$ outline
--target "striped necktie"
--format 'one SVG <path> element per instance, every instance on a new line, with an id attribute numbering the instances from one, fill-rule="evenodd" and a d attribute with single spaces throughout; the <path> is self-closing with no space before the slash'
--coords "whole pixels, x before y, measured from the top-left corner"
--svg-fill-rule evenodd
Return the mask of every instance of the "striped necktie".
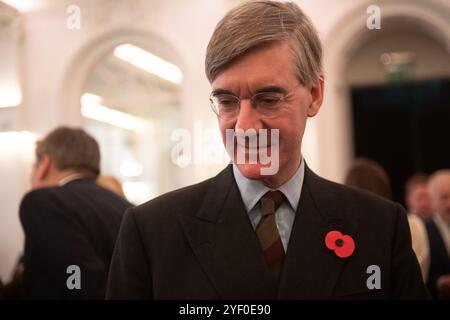
<path id="1" fill-rule="evenodd" d="M 283 201 L 284 197 L 283 193 L 279 191 L 268 191 L 261 199 L 262 218 L 257 227 L 256 232 L 260 242 L 268 268 L 274 274 L 278 277 L 283 265 L 285 253 L 277 227 L 275 217 L 275 213 Z"/>

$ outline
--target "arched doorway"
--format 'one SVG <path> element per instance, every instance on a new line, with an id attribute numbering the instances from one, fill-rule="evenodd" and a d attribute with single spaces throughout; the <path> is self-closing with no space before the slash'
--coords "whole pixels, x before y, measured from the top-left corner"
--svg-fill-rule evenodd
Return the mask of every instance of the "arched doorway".
<path id="1" fill-rule="evenodd" d="M 342 182 L 346 171 L 354 156 L 353 130 L 351 106 L 350 84 L 346 78 L 346 69 L 351 60 L 352 55 L 366 40 L 367 35 L 366 31 L 375 33 L 380 30 L 367 30 L 366 25 L 367 14 L 366 9 L 371 3 L 366 1 L 345 15 L 334 25 L 330 29 L 324 42 L 326 43 L 324 65 L 326 74 L 325 101 L 323 109 L 317 118 L 315 125 L 318 139 L 319 169 L 322 174 L 331 179 Z M 387 29 L 390 21 L 414 20 L 433 39 L 449 52 L 450 44 L 450 22 L 448 18 L 450 13 L 448 7 L 439 2 L 401 1 L 381 1 L 377 3 L 381 9 L 381 27 Z"/>
<path id="2" fill-rule="evenodd" d="M 73 58 L 63 85 L 61 99 L 66 107 L 70 124 L 83 126 L 99 141 L 102 153 L 102 169 L 104 174 L 113 176 L 123 182 L 124 190 L 129 200 L 137 204 L 178 187 L 178 167 L 171 161 L 170 154 L 170 131 L 180 126 L 181 104 L 181 80 L 175 83 L 132 63 L 140 58 L 125 59 L 117 53 L 119 49 L 134 49 L 145 55 L 142 59 L 146 59 L 150 55 L 175 67 L 182 73 L 182 64 L 172 47 L 163 40 L 149 33 L 135 30 L 116 30 L 91 41 Z"/>
<path id="3" fill-rule="evenodd" d="M 408 178 L 417 173 L 431 173 L 450 164 L 450 150 L 444 146 L 450 145 L 450 136 L 447 131 L 450 118 L 450 55 L 434 35 L 417 20 L 409 18 L 397 18 L 384 21 L 385 28 L 376 33 L 367 33 L 359 47 L 355 48 L 345 69 L 345 77 L 351 91 L 351 111 L 353 122 L 354 156 L 370 158 L 380 163 L 387 171 L 391 179 L 394 201 L 403 202 L 404 185 Z"/>

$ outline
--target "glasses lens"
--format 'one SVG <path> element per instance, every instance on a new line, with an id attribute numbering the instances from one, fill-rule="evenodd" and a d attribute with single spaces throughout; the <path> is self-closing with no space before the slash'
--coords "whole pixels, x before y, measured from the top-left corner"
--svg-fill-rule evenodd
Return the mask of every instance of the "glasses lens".
<path id="1" fill-rule="evenodd" d="M 239 112 L 239 98 L 232 95 L 222 94 L 211 97 L 211 101 L 213 106 L 213 108 L 217 115 L 222 118 L 232 118 L 236 116 Z"/>
<path id="2" fill-rule="evenodd" d="M 265 115 L 273 115 L 278 109 L 280 102 L 283 98 L 284 94 L 278 93 L 269 92 L 267 93 L 261 93 L 257 94 L 253 97 L 254 103 L 255 104 L 258 111 L 259 112 Z"/>
<path id="3" fill-rule="evenodd" d="M 226 94 L 219 94 L 210 97 L 210 101 L 213 111 L 221 118 L 229 119 L 237 117 L 239 113 L 240 105 L 240 99 L 234 95 Z M 252 104 L 256 109 L 259 113 L 265 116 L 276 116 L 276 114 L 279 109 L 280 102 L 284 99 L 285 95 L 281 93 L 275 92 L 264 92 L 256 94 L 252 98 Z"/>

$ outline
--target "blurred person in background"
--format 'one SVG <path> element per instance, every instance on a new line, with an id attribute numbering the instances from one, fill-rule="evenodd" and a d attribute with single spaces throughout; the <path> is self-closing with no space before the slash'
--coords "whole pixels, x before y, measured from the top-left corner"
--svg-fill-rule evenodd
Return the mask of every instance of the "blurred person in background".
<path id="1" fill-rule="evenodd" d="M 378 163 L 370 159 L 364 158 L 357 158 L 346 175 L 344 184 L 371 192 L 376 194 L 389 200 L 392 200 L 392 191 L 389 177 L 384 168 Z"/>
<path id="2" fill-rule="evenodd" d="M 431 176 L 429 183 L 429 188 L 434 216 L 426 222 L 426 227 L 428 235 L 430 252 L 430 265 L 427 285 L 434 298 L 443 299 L 450 299 L 450 170 L 446 169 L 438 171 Z"/>
<path id="3" fill-rule="evenodd" d="M 100 175 L 97 179 L 97 184 L 115 193 L 124 199 L 126 199 L 125 192 L 124 194 L 122 183 L 116 178 L 112 176 L 106 175 Z"/>
<path id="4" fill-rule="evenodd" d="M 430 197 L 428 187 L 428 175 L 418 173 L 409 178 L 405 185 L 405 201 L 407 208 L 409 214 L 414 214 L 421 218 L 421 219 L 426 220 L 432 217 L 432 210 Z"/>
<path id="5" fill-rule="evenodd" d="M 3 300 L 18 300 L 22 299 L 22 290 L 23 264 L 23 256 L 20 256 L 12 272 L 12 275 L 9 282 L 5 282 L 3 289 Z"/>
<path id="6" fill-rule="evenodd" d="M 345 184 L 351 186 L 366 190 L 370 192 L 374 193 L 387 199 L 392 200 L 392 190 L 389 176 L 383 167 L 378 163 L 370 159 L 362 158 L 357 158 L 349 170 L 345 179 Z M 427 277 L 429 265 L 429 254 L 428 241 L 425 226 L 421 219 L 416 216 L 408 215 L 408 221 L 410 229 L 412 246 L 420 266 L 423 280 L 425 281 Z"/>
<path id="7" fill-rule="evenodd" d="M 131 204 L 114 193 L 99 186 L 95 182 L 100 172 L 100 153 L 98 144 L 95 139 L 82 130 L 77 128 L 59 127 L 52 131 L 42 140 L 36 143 L 36 159 L 31 177 L 33 190 L 24 196 L 20 206 L 20 218 L 25 235 L 23 283 L 23 294 L 25 299 L 104 299 L 106 282 L 114 245 L 123 213 Z"/>
<path id="8" fill-rule="evenodd" d="M 428 276 L 430 260 L 430 253 L 427 233 L 424 221 L 429 220 L 432 216 L 431 200 L 429 195 L 428 184 L 429 177 L 425 174 L 419 173 L 408 179 L 405 185 L 405 201 L 408 212 L 408 219 L 411 231 L 412 241 L 413 248 L 417 256 L 422 272 L 423 277 L 426 282 Z"/>

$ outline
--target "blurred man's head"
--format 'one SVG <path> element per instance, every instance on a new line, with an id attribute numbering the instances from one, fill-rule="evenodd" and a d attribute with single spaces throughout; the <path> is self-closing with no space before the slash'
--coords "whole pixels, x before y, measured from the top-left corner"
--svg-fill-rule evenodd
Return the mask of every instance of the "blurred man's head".
<path id="1" fill-rule="evenodd" d="M 429 189 L 432 205 L 434 212 L 442 217 L 446 222 L 450 224 L 450 172 L 449 168 L 444 170 L 440 170 L 433 174 L 430 179 L 429 184 Z"/>
<path id="2" fill-rule="evenodd" d="M 62 179 L 73 174 L 80 174 L 87 178 L 94 179 L 100 174 L 100 153 L 98 144 L 94 138 L 93 138 L 84 131 L 80 129 L 64 127 L 59 127 L 48 134 L 44 139 L 37 142 L 36 147 L 36 161 L 33 167 L 33 171 L 31 180 L 32 188 L 38 188 L 56 185 Z"/>
<path id="3" fill-rule="evenodd" d="M 380 164 L 373 160 L 365 158 L 356 158 L 345 178 L 345 184 L 351 186 L 369 191 L 392 201 L 392 192 L 390 180 L 388 175 L 384 168 Z"/>
<path id="4" fill-rule="evenodd" d="M 429 197 L 428 183 L 429 177 L 424 174 L 416 174 L 409 179 L 406 183 L 405 192 L 405 201 L 409 212 L 416 214 L 423 219 L 427 219 L 431 218 L 433 212 L 432 212 L 430 196 Z"/>
<path id="5" fill-rule="evenodd" d="M 270 158 L 272 149 L 271 130 L 279 129 L 278 157 L 279 171 L 272 176 L 263 176 L 260 169 L 269 166 L 258 159 L 257 163 L 239 163 L 236 159 L 236 154 L 230 155 L 243 175 L 251 179 L 262 180 L 266 185 L 277 187 L 288 179 L 299 166 L 301 158 L 301 143 L 307 118 L 315 116 L 320 108 L 323 96 L 322 53 L 321 43 L 313 25 L 296 4 L 270 1 L 251 1 L 243 4 L 230 11 L 218 24 L 212 36 L 207 49 L 205 65 L 206 74 L 212 86 L 211 104 L 218 117 L 223 140 L 226 144 L 226 130 L 256 131 L 267 130 L 268 140 L 262 143 L 259 139 L 257 147 L 238 146 L 236 139 L 234 150 L 244 150 L 247 161 L 251 154 L 265 152 Z"/>

